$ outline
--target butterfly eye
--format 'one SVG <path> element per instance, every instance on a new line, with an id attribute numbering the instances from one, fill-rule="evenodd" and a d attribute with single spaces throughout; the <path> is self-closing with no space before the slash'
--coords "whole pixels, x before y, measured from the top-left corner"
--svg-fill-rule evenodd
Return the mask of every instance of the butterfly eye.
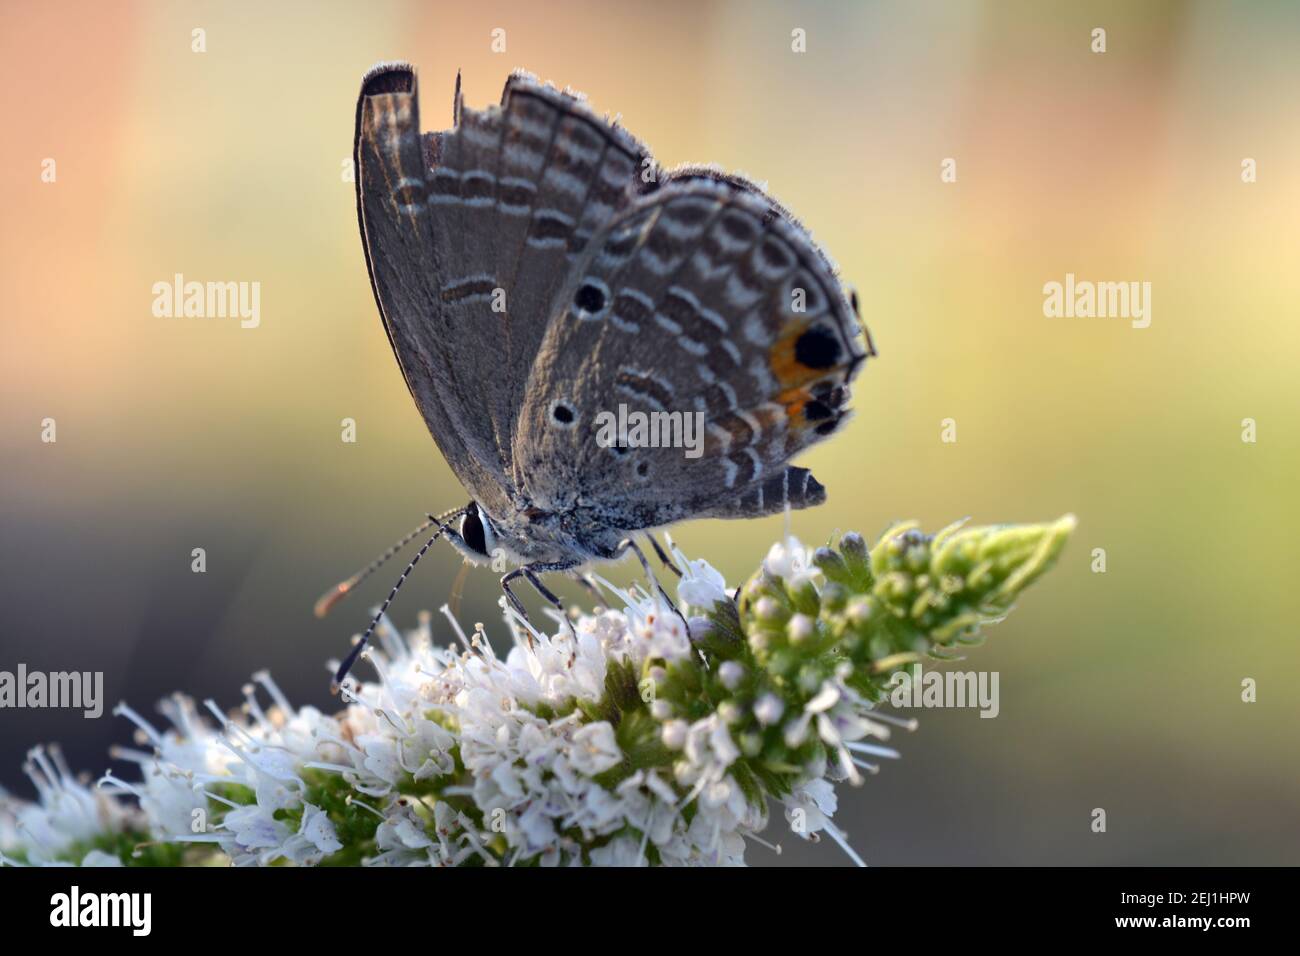
<path id="1" fill-rule="evenodd" d="M 469 512 L 464 517 L 461 524 L 460 533 L 467 546 L 476 553 L 486 555 L 487 551 L 486 535 L 482 521 L 476 512 Z"/>
<path id="2" fill-rule="evenodd" d="M 643 478 L 647 476 L 649 472 L 649 466 L 648 462 L 643 461 L 638 463 L 635 470 L 637 475 Z"/>

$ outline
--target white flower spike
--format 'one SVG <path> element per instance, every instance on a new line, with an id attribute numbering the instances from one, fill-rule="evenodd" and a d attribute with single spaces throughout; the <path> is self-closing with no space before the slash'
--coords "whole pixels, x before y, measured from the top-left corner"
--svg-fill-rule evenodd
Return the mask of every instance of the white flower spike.
<path id="1" fill-rule="evenodd" d="M 682 575 L 677 595 L 693 616 L 690 631 L 655 590 L 605 588 L 623 608 L 599 610 L 497 656 L 481 627 L 470 638 L 451 617 L 444 647 L 434 645 L 431 616 L 404 637 L 384 619 L 367 658 L 377 678 L 345 687 L 346 709 L 334 715 L 293 706 L 265 672 L 256 673 L 234 713 L 176 695 L 158 707 L 172 726 L 161 729 L 124 704 L 114 711 L 135 725 L 136 748 L 116 748 L 111 755 L 138 767 L 138 780 L 106 772 L 94 786 L 70 773 L 56 748 L 34 748 L 25 767 L 36 792 L 32 801 L 0 792 L 0 865 L 432 865 L 743 865 L 747 841 L 780 852 L 762 836 L 772 803 L 782 805 L 794 834 L 813 841 L 825 832 L 857 864 L 863 863 L 835 822 L 838 782 L 859 783 L 899 752 L 885 745 L 892 725 L 912 730 L 916 722 L 881 712 L 891 675 L 920 655 L 968 642 L 981 625 L 1004 618 L 1014 598 L 1052 563 L 1074 526 L 1070 518 L 1046 525 L 956 529 L 932 539 L 903 524 L 869 550 L 858 535 L 844 535 L 837 549 L 809 549 L 789 536 L 772 547 L 759 573 L 733 597 L 719 571 L 670 548 Z M 506 627 L 524 626 L 509 611 Z"/>

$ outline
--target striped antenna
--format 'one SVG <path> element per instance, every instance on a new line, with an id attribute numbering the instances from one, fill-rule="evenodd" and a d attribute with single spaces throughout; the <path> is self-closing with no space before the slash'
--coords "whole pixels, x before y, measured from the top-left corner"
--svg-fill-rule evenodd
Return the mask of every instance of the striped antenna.
<path id="1" fill-rule="evenodd" d="M 364 568 L 345 580 L 332 587 L 315 602 L 314 613 L 317 618 L 323 618 L 358 585 L 389 560 L 403 550 L 410 542 L 436 524 L 443 524 L 447 521 L 464 514 L 465 508 L 451 510 L 440 516 L 426 515 L 426 520 L 391 546 Z"/>
<path id="2" fill-rule="evenodd" d="M 428 515 L 428 522 L 412 534 L 417 534 L 435 523 L 439 525 L 438 529 L 421 547 L 405 568 L 374 616 L 363 634 L 338 668 L 331 684 L 331 693 L 337 693 L 347 675 L 366 647 L 370 637 L 408 576 L 436 540 L 451 529 L 444 521 L 464 513 L 465 509 L 458 509 L 438 518 Z"/>

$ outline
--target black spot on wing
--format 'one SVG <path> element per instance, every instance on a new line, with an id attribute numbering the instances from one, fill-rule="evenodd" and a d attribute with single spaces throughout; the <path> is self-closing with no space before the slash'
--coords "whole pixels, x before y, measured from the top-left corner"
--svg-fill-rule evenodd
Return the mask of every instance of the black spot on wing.
<path id="1" fill-rule="evenodd" d="M 795 358 L 803 366 L 814 369 L 825 369 L 833 367 L 838 361 L 841 353 L 841 346 L 835 333 L 823 326 L 816 325 L 803 332 L 795 342 Z"/>

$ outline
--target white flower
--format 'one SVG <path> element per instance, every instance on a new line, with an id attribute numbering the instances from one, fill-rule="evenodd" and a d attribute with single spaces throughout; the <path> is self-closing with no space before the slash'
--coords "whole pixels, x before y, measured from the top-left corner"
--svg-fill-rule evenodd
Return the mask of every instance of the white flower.
<path id="1" fill-rule="evenodd" d="M 698 708 L 708 697 L 646 701 L 630 724 L 619 721 L 642 680 L 667 688 L 702 661 L 685 624 L 661 595 L 638 588 L 625 592 L 598 578 L 614 607 L 542 634 L 509 610 L 505 617 L 518 639 L 502 660 L 481 631 L 468 638 L 452 618 L 452 646 L 434 646 L 429 620 L 406 636 L 382 620 L 366 658 L 375 679 L 348 681 L 341 713 L 293 707 L 267 674 L 259 672 L 243 690 L 243 706 L 235 714 L 176 695 L 159 706 L 171 726 L 161 729 L 124 704 L 114 711 L 135 724 L 137 747 L 116 749 L 113 756 L 138 766 L 139 780 L 105 773 L 94 792 L 72 776 L 54 751 L 33 750 L 27 768 L 38 793 L 33 803 L 0 795 L 0 862 L 120 866 L 117 856 L 83 848 L 100 837 L 139 833 L 141 843 L 176 846 L 195 862 L 316 865 L 347 849 L 340 834 L 367 834 L 362 862 L 368 865 L 443 866 L 466 864 L 731 865 L 744 863 L 746 841 L 767 826 L 766 806 L 745 793 L 742 743 L 752 756 L 758 729 L 780 726 L 791 748 L 813 738 L 822 744 L 784 804 L 807 823 L 804 834 L 831 832 L 835 798 L 831 779 L 857 779 L 865 758 L 897 754 L 862 738 L 888 736 L 884 721 L 837 676 L 794 714 L 769 690 L 750 703 L 744 689 L 764 676 L 738 661 L 721 662 L 712 686 L 739 695 Z M 691 561 L 672 548 L 683 574 L 677 590 L 683 606 L 706 609 L 729 598 L 723 576 L 703 561 Z M 807 551 L 791 537 L 768 553 L 767 570 L 789 578 L 815 574 Z M 672 751 L 672 766 L 634 767 L 619 740 Z"/>
<path id="2" fill-rule="evenodd" d="M 685 745 L 691 727 L 685 720 L 675 719 L 667 721 L 663 726 L 661 732 L 661 739 L 668 748 L 674 750 L 681 750 Z"/>
<path id="3" fill-rule="evenodd" d="M 771 726 L 780 720 L 784 712 L 784 704 L 780 698 L 769 691 L 759 698 L 754 707 L 755 716 L 763 726 Z"/>
<path id="4" fill-rule="evenodd" d="M 117 834 L 137 823 L 136 814 L 109 794 L 93 792 L 72 775 L 57 747 L 37 747 L 29 751 L 24 770 L 36 789 L 38 798 L 36 803 L 21 802 L 0 791 L 0 815 L 11 820 L 0 832 L 0 864 L 10 861 L 8 853 L 24 851 L 29 863 L 40 865 L 59 865 L 62 856 L 76 844 L 89 842 L 100 836 Z M 108 865 L 100 855 L 94 865 Z"/>
<path id="5" fill-rule="evenodd" d="M 644 865 L 646 860 L 639 844 L 630 838 L 624 837 L 612 841 L 591 851 L 591 857 L 593 865 L 602 866 L 632 867 Z"/>
<path id="6" fill-rule="evenodd" d="M 232 835 L 235 850 L 241 854 L 254 850 L 279 848 L 292 833 L 284 824 L 274 819 L 270 810 L 257 804 L 253 804 L 232 810 L 225 814 L 221 826 Z"/>
<path id="7" fill-rule="evenodd" d="M 804 817 L 802 824 L 806 829 L 805 835 L 818 832 L 826 827 L 837 808 L 837 798 L 834 788 L 830 782 L 823 778 L 818 778 L 809 781 L 795 788 L 785 801 L 787 809 L 785 818 L 793 823 L 797 811 L 802 811 Z"/>
<path id="8" fill-rule="evenodd" d="M 80 866 L 85 867 L 123 867 L 121 860 L 117 856 L 98 850 L 91 850 L 82 858 Z"/>
<path id="9" fill-rule="evenodd" d="M 849 844 L 845 835 L 832 823 L 831 818 L 837 808 L 837 798 L 834 788 L 828 780 L 818 776 L 795 788 L 789 796 L 783 801 L 787 807 L 786 818 L 795 833 L 805 839 L 809 839 L 818 832 L 825 832 L 835 840 L 849 857 L 859 866 L 865 866 L 864 862 Z"/>
<path id="10" fill-rule="evenodd" d="M 310 804 L 305 804 L 302 821 L 297 835 L 315 851 L 315 855 L 300 857 L 296 853 L 290 855 L 298 862 L 327 856 L 343 848 L 343 844 L 338 839 L 336 829 L 326 813 L 319 808 Z"/>
<path id="11" fill-rule="evenodd" d="M 798 583 L 821 573 L 811 561 L 812 552 L 793 536 L 787 536 L 783 541 L 773 544 L 763 562 L 764 568 L 771 574 L 779 576 L 794 583 Z"/>
<path id="12" fill-rule="evenodd" d="M 744 666 L 735 661 L 728 660 L 722 663 L 719 668 L 719 678 L 727 689 L 735 690 L 743 679 L 745 675 Z"/>
<path id="13" fill-rule="evenodd" d="M 624 757 L 617 743 L 612 725 L 603 721 L 585 726 L 573 735 L 573 747 L 571 759 L 573 766 L 581 772 L 589 776 L 594 776 L 618 764 Z"/>
<path id="14" fill-rule="evenodd" d="M 730 601 L 723 575 L 703 560 L 689 560 L 678 548 L 673 547 L 673 556 L 682 573 L 677 588 L 679 600 L 686 606 L 710 612 L 716 603 Z"/>

